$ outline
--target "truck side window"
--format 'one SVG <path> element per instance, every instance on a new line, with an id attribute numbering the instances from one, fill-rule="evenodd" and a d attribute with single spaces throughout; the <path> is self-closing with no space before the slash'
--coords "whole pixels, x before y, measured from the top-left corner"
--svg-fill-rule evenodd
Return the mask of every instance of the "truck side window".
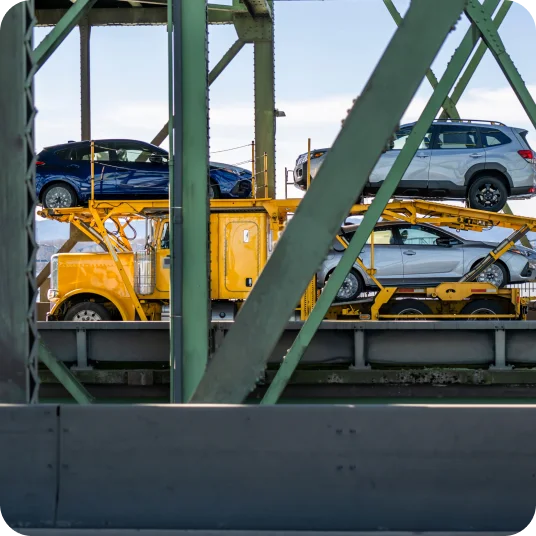
<path id="1" fill-rule="evenodd" d="M 169 225 L 167 222 L 164 224 L 164 228 L 161 237 L 160 245 L 161 249 L 169 249 L 170 246 L 169 241 Z"/>

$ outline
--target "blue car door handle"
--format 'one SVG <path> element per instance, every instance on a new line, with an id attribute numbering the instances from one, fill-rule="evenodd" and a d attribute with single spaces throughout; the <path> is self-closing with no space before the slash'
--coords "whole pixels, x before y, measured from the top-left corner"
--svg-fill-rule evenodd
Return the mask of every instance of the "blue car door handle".
<path id="1" fill-rule="evenodd" d="M 429 158 L 430 156 L 431 155 L 427 155 L 417 154 L 416 156 L 419 158 Z"/>
<path id="2" fill-rule="evenodd" d="M 75 164 L 71 164 L 66 167 L 70 168 L 77 169 L 81 166 Z"/>
<path id="3" fill-rule="evenodd" d="M 403 252 L 405 256 L 406 255 L 411 256 L 416 254 L 416 252 L 412 250 L 407 250 Z"/>
<path id="4" fill-rule="evenodd" d="M 475 158 L 479 158 L 483 156 L 483 154 L 471 154 L 470 157 Z"/>

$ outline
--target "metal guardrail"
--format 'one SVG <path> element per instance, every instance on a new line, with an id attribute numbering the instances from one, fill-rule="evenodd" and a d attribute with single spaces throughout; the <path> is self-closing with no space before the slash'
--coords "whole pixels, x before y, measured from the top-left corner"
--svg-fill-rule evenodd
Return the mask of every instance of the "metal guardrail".
<path id="1" fill-rule="evenodd" d="M 536 365 L 536 321 L 481 321 L 335 322 L 326 321 L 322 324 L 300 362 L 305 365 L 322 364 L 346 364 L 358 369 L 365 369 L 370 365 L 393 366 L 476 366 L 506 369 L 516 365 Z M 38 329 L 44 343 L 59 360 L 80 370 L 86 369 L 95 363 L 169 363 L 169 323 L 162 322 L 38 322 Z M 301 321 L 288 324 L 269 361 L 270 365 L 280 363 L 301 327 Z M 213 322 L 213 344 L 216 349 L 231 326 L 232 322 Z"/>
<path id="2" fill-rule="evenodd" d="M 294 535 L 355 534 L 383 527 L 413 534 L 442 531 L 444 535 L 462 533 L 469 528 L 488 536 L 521 532 L 534 516 L 534 459 L 536 452 L 535 406 L 439 406 L 353 405 L 209 406 L 50 405 L 0 407 L 0 475 L 4 484 L 0 489 L 2 516 L 9 525 L 22 534 L 76 534 L 120 535 L 143 527 L 152 535 L 164 534 L 245 535 L 247 530 L 260 534 Z"/>
<path id="3" fill-rule="evenodd" d="M 536 282 L 526 282 L 526 283 L 506 285 L 510 288 L 516 288 L 520 289 L 520 293 L 523 298 L 531 298 L 531 308 L 536 308 Z"/>

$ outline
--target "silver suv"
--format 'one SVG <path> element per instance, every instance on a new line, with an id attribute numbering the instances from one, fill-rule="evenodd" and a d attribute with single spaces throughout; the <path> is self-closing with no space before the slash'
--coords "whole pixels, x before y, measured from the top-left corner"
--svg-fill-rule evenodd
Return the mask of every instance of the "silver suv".
<path id="1" fill-rule="evenodd" d="M 397 198 L 427 198 L 447 200 L 466 200 L 469 207 L 498 213 L 504 206 L 508 198 L 517 199 L 530 198 L 536 196 L 536 155 L 531 149 L 527 141 L 527 130 L 506 126 L 500 122 L 467 120 L 435 120 L 395 192 Z M 396 139 L 391 149 L 381 155 L 364 189 L 364 196 L 373 196 L 378 191 L 416 123 L 402 125 L 396 135 Z M 295 186 L 305 191 L 307 187 L 307 152 L 298 157 L 294 171 Z M 329 149 L 328 148 L 311 151 L 311 179 L 315 177 Z"/>
<path id="2" fill-rule="evenodd" d="M 376 277 L 382 285 L 402 287 L 407 286 L 419 287 L 434 286 L 444 282 L 458 281 L 499 244 L 469 240 L 428 224 L 412 224 L 405 222 L 382 222 L 377 224 L 374 230 L 374 267 L 377 271 Z M 476 281 L 489 282 L 500 288 L 508 284 L 516 284 L 534 280 L 536 273 L 536 251 L 516 245 L 482 273 Z M 345 280 L 337 296 L 337 301 L 353 301 L 363 292 L 369 290 L 377 290 L 375 283 L 363 269 L 356 263 Z M 344 252 L 342 245 L 336 240 L 317 273 L 317 286 L 322 289 L 339 262 Z M 368 269 L 371 263 L 370 236 L 359 257 Z M 348 241 L 352 237 L 358 225 L 343 226 L 341 231 Z"/>

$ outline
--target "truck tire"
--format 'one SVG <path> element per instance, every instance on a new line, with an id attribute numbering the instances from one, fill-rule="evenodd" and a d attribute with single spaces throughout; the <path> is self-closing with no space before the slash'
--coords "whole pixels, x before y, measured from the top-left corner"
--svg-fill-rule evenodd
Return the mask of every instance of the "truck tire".
<path id="1" fill-rule="evenodd" d="M 431 309 L 422 301 L 414 299 L 403 299 L 399 300 L 396 300 L 390 308 L 388 313 L 391 315 L 408 315 L 417 316 L 428 315 L 432 314 Z"/>
<path id="2" fill-rule="evenodd" d="M 508 314 L 507 303 L 498 300 L 486 299 L 478 299 L 470 302 L 463 308 L 460 314 L 465 315 L 471 315 L 480 316 L 485 315 L 490 316 L 502 314 Z"/>
<path id="3" fill-rule="evenodd" d="M 65 321 L 77 321 L 81 322 L 90 321 L 110 321 L 111 317 L 110 312 L 101 304 L 93 302 L 82 302 L 75 305 L 68 310 L 64 317 Z"/>

